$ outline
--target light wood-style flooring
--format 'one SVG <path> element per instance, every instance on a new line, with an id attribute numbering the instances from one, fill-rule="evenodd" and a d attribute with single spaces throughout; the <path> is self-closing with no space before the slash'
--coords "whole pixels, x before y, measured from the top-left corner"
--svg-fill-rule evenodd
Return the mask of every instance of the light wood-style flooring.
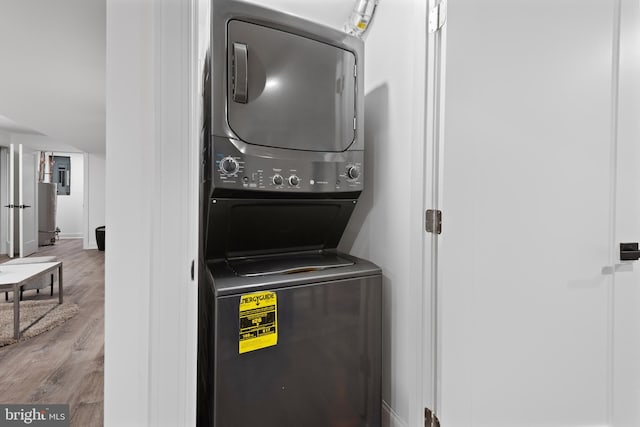
<path id="1" fill-rule="evenodd" d="M 82 239 L 59 240 L 54 246 L 42 247 L 35 256 L 55 255 L 63 261 L 64 283 L 64 300 L 79 305 L 79 313 L 61 326 L 30 339 L 0 349 L 0 403 L 70 404 L 70 425 L 80 427 L 103 426 L 104 344 L 104 253 L 96 250 L 82 250 Z M 35 290 L 24 291 L 24 299 L 50 299 L 48 288 L 40 291 L 38 296 Z M 0 294 L 0 304 L 5 303 L 5 296 Z M 58 299 L 56 283 L 53 298 Z M 13 300 L 10 293 L 9 303 Z"/>

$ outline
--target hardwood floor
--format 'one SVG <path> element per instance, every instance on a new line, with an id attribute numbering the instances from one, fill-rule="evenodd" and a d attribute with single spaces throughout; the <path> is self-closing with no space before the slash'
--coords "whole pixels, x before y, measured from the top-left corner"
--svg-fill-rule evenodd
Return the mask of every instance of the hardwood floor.
<path id="1" fill-rule="evenodd" d="M 59 240 L 54 246 L 42 247 L 35 256 L 55 255 L 63 261 L 64 283 L 64 300 L 78 304 L 79 313 L 61 326 L 26 341 L 0 348 L 0 403 L 70 404 L 70 426 L 88 427 L 103 426 L 104 344 L 104 253 L 96 250 L 82 250 L 82 239 Z M 23 299 L 51 299 L 47 288 L 38 295 L 35 290 L 26 291 Z M 57 284 L 54 288 L 54 298 L 57 298 Z M 0 303 L 5 303 L 4 295 L 0 295 Z"/>

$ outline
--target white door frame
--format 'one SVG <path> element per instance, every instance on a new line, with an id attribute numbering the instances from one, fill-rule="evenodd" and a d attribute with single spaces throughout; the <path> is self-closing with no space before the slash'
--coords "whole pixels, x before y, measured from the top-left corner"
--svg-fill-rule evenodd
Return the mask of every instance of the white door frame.
<path id="1" fill-rule="evenodd" d="M 152 283 L 149 308 L 151 329 L 149 339 L 149 426 L 166 424 L 192 426 L 196 424 L 197 326 L 197 268 L 194 269 L 194 278 L 190 276 L 191 262 L 198 259 L 199 166 L 201 117 L 201 67 L 204 63 L 204 52 L 199 52 L 199 27 L 209 19 L 209 1 L 192 0 L 184 2 L 155 2 L 153 26 L 157 35 L 154 40 L 154 51 L 160 59 L 156 61 L 159 71 L 154 86 L 156 97 L 155 132 L 157 145 L 154 163 L 156 182 L 151 187 L 154 212 L 163 212 L 151 221 L 153 234 L 159 238 L 151 251 L 152 268 L 151 277 Z M 166 343 L 169 336 L 175 344 L 176 352 L 166 352 Z"/>
<path id="2" fill-rule="evenodd" d="M 24 182 L 22 174 L 23 174 L 23 148 L 22 144 L 18 144 L 18 206 L 20 206 L 18 213 L 18 225 L 19 247 L 19 257 L 24 257 L 24 208 L 23 210 L 24 203 L 23 192 Z"/>
<path id="3" fill-rule="evenodd" d="M 9 214 L 10 210 L 7 206 L 9 202 L 9 151 L 8 147 L 2 146 L 0 149 L 0 209 L 1 207 L 0 216 L 0 243 L 0 254 L 7 254 L 9 242 L 8 237 L 9 223 Z"/>
<path id="4" fill-rule="evenodd" d="M 423 183 L 423 210 L 441 210 L 442 199 L 439 191 L 442 179 L 442 155 L 444 147 L 445 80 L 446 60 L 446 2 L 438 0 L 428 0 L 428 14 L 425 82 L 425 150 L 423 163 L 426 172 Z M 437 233 L 424 232 L 422 250 L 424 263 L 422 280 L 423 288 L 422 304 L 424 308 L 422 322 L 423 326 L 422 341 L 423 362 L 421 374 L 422 384 L 422 399 L 425 409 L 428 408 L 437 418 L 439 412 L 440 344 L 439 285 L 440 281 L 438 269 L 438 251 L 439 237 Z M 440 29 L 429 29 L 433 22 L 437 22 L 438 5 L 445 17 Z"/>
<path id="5" fill-rule="evenodd" d="M 14 209 L 15 195 L 15 149 L 14 144 L 10 144 L 9 149 L 9 165 L 8 194 L 8 204 L 10 210 L 8 214 L 8 227 L 7 238 L 8 242 L 7 255 L 11 258 L 13 258 L 15 254 L 15 249 L 14 245 L 15 239 L 15 213 Z"/>
<path id="6" fill-rule="evenodd" d="M 640 71 L 640 61 L 637 56 L 640 51 L 640 41 L 636 35 L 640 21 L 640 4 L 634 0 L 616 0 L 615 23 L 620 34 L 620 40 L 614 40 L 613 70 L 619 77 L 614 83 L 614 92 L 612 122 L 612 132 L 616 151 L 611 157 L 617 161 L 617 174 L 614 178 L 616 199 L 615 208 L 614 238 L 612 242 L 613 262 L 613 284 L 612 288 L 613 312 L 613 325 L 612 390 L 613 396 L 611 404 L 612 427 L 637 425 L 640 415 L 640 397 L 637 392 L 640 381 L 640 367 L 637 362 L 640 357 L 640 266 L 639 261 L 619 261 L 618 254 L 620 242 L 637 242 L 640 238 L 640 221 L 637 216 L 640 199 L 638 192 L 640 180 L 640 149 L 637 142 L 640 137 L 640 128 L 637 124 L 637 116 L 640 105 L 640 83 L 637 78 Z"/>

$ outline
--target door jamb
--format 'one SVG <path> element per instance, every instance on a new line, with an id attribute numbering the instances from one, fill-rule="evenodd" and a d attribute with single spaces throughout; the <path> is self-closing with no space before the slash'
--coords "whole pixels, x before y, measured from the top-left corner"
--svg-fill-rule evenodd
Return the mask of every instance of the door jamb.
<path id="1" fill-rule="evenodd" d="M 425 70 L 425 99 L 424 140 L 425 144 L 424 159 L 425 173 L 423 185 L 423 210 L 443 210 L 443 201 L 441 191 L 443 178 L 444 138 L 446 53 L 447 24 L 430 31 L 428 24 L 426 30 L 427 46 Z M 425 413 L 433 414 L 432 422 L 436 420 L 441 408 L 440 395 L 440 356 L 441 352 L 440 299 L 441 278 L 438 269 L 438 249 L 441 236 L 437 233 L 423 232 L 423 273 L 422 277 L 423 289 L 422 303 L 425 308 L 422 313 L 422 345 L 423 361 L 421 378 L 422 382 L 422 398 Z M 428 21 L 434 13 L 441 14 L 443 7 L 446 14 L 446 0 L 428 0 Z M 442 20 L 442 16 L 437 16 L 436 21 Z M 444 227 L 446 233 L 446 223 Z"/>

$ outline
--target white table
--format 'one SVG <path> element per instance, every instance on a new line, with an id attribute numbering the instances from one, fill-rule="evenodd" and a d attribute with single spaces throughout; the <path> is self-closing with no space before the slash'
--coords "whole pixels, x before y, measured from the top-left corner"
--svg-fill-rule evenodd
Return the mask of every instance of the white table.
<path id="1" fill-rule="evenodd" d="M 58 273 L 59 303 L 63 304 L 63 273 L 62 262 L 45 262 L 47 263 L 26 264 L 0 265 L 0 292 L 7 290 L 13 290 L 14 320 L 14 338 L 19 339 L 20 330 L 19 323 L 19 305 L 20 299 L 19 297 L 21 289 L 30 282 L 57 269 Z"/>

